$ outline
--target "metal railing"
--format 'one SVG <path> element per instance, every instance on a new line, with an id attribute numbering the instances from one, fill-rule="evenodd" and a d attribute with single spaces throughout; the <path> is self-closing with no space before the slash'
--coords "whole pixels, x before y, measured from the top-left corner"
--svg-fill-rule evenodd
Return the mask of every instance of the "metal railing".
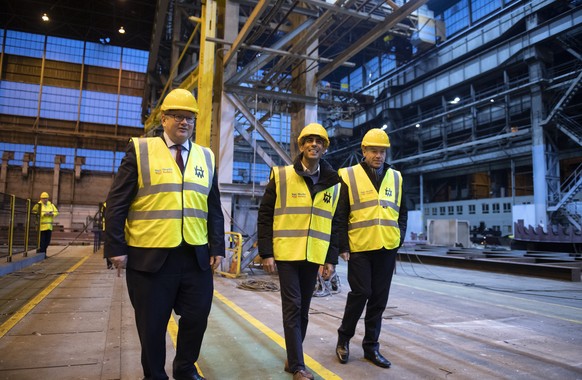
<path id="1" fill-rule="evenodd" d="M 32 208 L 35 204 L 29 199 L 18 198 L 15 195 L 0 193 L 0 257 L 5 257 L 7 262 L 11 262 L 14 254 L 19 254 L 28 255 L 29 250 L 37 250 L 40 239 L 40 221 L 39 214 L 32 214 Z"/>

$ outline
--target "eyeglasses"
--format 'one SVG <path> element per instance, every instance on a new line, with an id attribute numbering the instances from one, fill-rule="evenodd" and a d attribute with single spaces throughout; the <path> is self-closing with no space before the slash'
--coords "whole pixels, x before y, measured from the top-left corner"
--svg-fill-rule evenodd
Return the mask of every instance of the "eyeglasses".
<path id="1" fill-rule="evenodd" d="M 173 118 L 176 122 L 180 123 L 185 120 L 189 124 L 194 124 L 196 118 L 195 116 L 191 117 L 187 117 L 182 115 L 166 114 L 166 116 L 169 116 Z"/>

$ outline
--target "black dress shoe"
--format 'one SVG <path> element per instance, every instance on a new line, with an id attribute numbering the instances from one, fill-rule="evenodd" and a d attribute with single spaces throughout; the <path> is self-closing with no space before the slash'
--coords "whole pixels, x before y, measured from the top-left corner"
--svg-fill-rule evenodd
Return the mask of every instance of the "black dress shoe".
<path id="1" fill-rule="evenodd" d="M 173 378 L 176 380 L 205 380 L 205 378 L 200 375 L 199 375 L 197 371 L 193 371 L 195 372 L 191 374 L 173 374 Z"/>
<path id="2" fill-rule="evenodd" d="M 366 352 L 364 353 L 364 357 L 368 360 L 370 361 L 377 366 L 385 368 L 389 368 L 391 366 L 391 362 L 380 354 L 379 351 L 375 350 L 377 351 Z"/>
<path id="3" fill-rule="evenodd" d="M 336 354 L 340 362 L 340 363 L 345 364 L 348 362 L 349 356 L 349 341 L 347 341 L 342 343 L 338 342 L 336 346 Z"/>

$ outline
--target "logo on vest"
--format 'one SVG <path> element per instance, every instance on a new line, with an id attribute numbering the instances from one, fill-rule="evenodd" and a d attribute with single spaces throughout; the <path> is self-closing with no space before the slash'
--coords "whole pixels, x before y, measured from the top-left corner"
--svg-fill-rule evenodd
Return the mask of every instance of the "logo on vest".
<path id="1" fill-rule="evenodd" d="M 195 169 L 195 175 L 199 178 L 204 178 L 204 169 L 201 167 L 196 166 Z"/>
<path id="2" fill-rule="evenodd" d="M 291 197 L 294 198 L 306 198 L 306 193 L 291 193 Z"/>
<path id="3" fill-rule="evenodd" d="M 154 173 L 158 175 L 165 174 L 173 173 L 173 169 L 171 168 L 164 168 L 160 169 L 154 169 Z"/>
<path id="4" fill-rule="evenodd" d="M 326 203 L 330 203 L 331 199 L 331 194 L 329 192 L 325 192 L 324 196 L 323 197 L 323 201 Z"/>
<path id="5" fill-rule="evenodd" d="M 386 188 L 385 189 L 385 195 L 391 197 L 392 195 L 392 189 Z"/>

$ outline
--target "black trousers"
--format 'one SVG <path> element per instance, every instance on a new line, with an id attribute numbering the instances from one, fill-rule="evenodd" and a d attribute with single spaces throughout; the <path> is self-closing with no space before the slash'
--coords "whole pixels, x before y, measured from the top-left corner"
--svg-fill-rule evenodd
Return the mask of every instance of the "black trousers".
<path id="1" fill-rule="evenodd" d="M 354 336 L 358 321 L 366 306 L 365 323 L 365 333 L 362 345 L 365 352 L 371 352 L 379 349 L 378 341 L 382 325 L 382 316 L 386 306 L 395 265 L 397 248 L 389 251 L 385 250 L 369 252 L 352 253 L 348 262 L 348 280 L 351 290 L 348 294 L 344 314 L 341 325 L 338 331 L 338 341 L 342 343 L 348 341 Z"/>
<path id="2" fill-rule="evenodd" d="M 134 308 L 137 327 L 142 349 L 141 358 L 145 379 L 164 380 L 168 378 L 164 368 L 166 357 L 166 333 L 167 325 L 173 309 L 180 316 L 177 343 L 176 356 L 173 363 L 173 373 L 187 375 L 195 370 L 194 364 L 198 359 L 211 307 L 213 291 L 213 282 L 211 270 L 202 271 L 194 254 L 179 247 L 171 251 L 161 269 L 155 273 L 143 272 L 127 268 L 127 282 L 130 299 Z"/>
<path id="3" fill-rule="evenodd" d="M 305 261 L 276 261 L 279 274 L 285 342 L 286 346 L 288 364 L 291 372 L 305 369 L 303 350 L 302 344 L 305 338 L 307 329 L 310 304 L 315 286 L 319 265 Z"/>
<path id="4" fill-rule="evenodd" d="M 38 253 L 46 253 L 46 251 L 50 243 L 52 234 L 52 230 L 45 230 L 40 232 L 40 242 L 39 246 Z"/>

